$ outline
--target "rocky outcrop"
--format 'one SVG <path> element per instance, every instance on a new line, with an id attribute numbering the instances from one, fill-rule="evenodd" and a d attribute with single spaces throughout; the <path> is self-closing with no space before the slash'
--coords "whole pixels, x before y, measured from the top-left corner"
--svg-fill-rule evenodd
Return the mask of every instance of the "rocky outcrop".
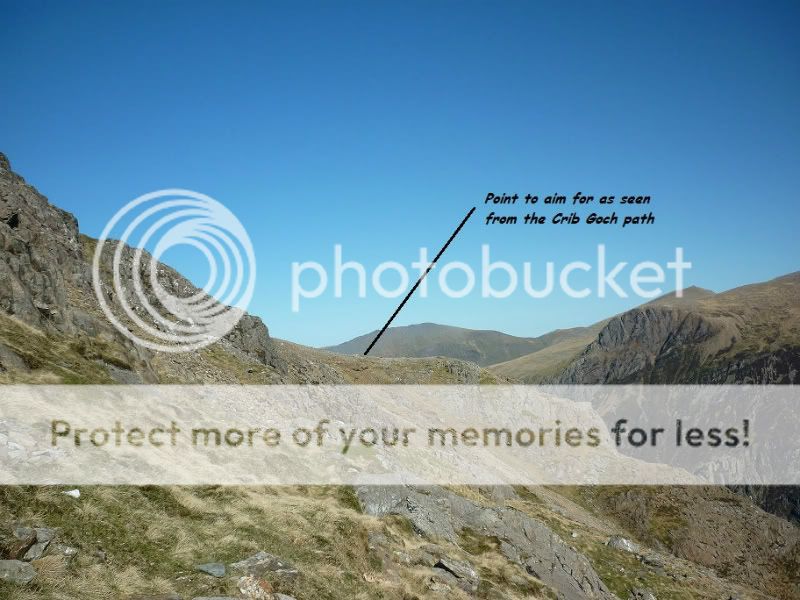
<path id="1" fill-rule="evenodd" d="M 62 329 L 74 328 L 76 319 L 75 310 L 69 303 L 68 291 L 74 287 L 89 288 L 90 274 L 83 261 L 77 222 L 73 215 L 54 206 L 18 175 L 12 172 L 7 158 L 0 154 L 0 282 L 0 310 L 15 316 L 23 321 L 42 328 L 55 327 Z"/>
<path id="2" fill-rule="evenodd" d="M 114 328 L 100 312 L 92 284 L 91 264 L 94 242 L 80 235 L 77 221 L 73 215 L 54 206 L 20 176 L 13 172 L 5 155 L 0 154 L 0 282 L 0 311 L 40 330 L 57 332 L 74 338 L 101 338 L 121 349 L 125 357 L 119 363 L 133 366 L 144 374 L 144 381 L 157 381 L 150 363 L 153 354 L 136 345 Z M 267 365 L 271 358 L 269 332 L 261 319 L 246 314 L 222 342 L 233 353 Z M 185 297 L 199 290 L 173 269 L 161 264 L 158 269 L 159 281 L 169 292 Z M 132 251 L 128 248 L 123 252 L 122 271 L 132 275 Z M 13 351 L 4 346 L 0 351 L 0 361 L 12 364 L 15 360 Z M 134 311 L 146 314 L 145 310 L 133 300 Z M 107 300 L 114 304 L 113 294 L 107 291 Z M 143 276 L 147 265 L 144 260 L 140 267 Z M 149 298 L 152 304 L 158 305 L 154 296 Z"/>
<path id="3" fill-rule="evenodd" d="M 719 335 L 724 328 L 721 323 L 714 322 L 698 314 L 685 310 L 661 307 L 643 307 L 623 314 L 609 321 L 592 343 L 558 377 L 558 383 L 572 384 L 631 383 L 675 382 L 676 378 L 691 378 L 705 359 L 703 344 Z"/>
<path id="4" fill-rule="evenodd" d="M 439 487 L 415 488 L 362 486 L 355 490 L 364 513 L 377 516 L 398 515 L 406 518 L 419 534 L 430 539 L 442 539 L 456 544 L 464 531 L 473 531 L 481 535 L 499 540 L 501 552 L 510 560 L 556 591 L 561 600 L 611 599 L 616 598 L 606 587 L 585 557 L 566 544 L 543 523 L 515 509 L 501 506 L 486 507 Z"/>
<path id="5" fill-rule="evenodd" d="M 744 384 L 748 383 L 779 384 L 796 383 L 800 369 L 800 346 L 789 345 L 752 351 L 735 350 L 746 334 L 742 330 L 742 318 L 734 314 L 708 314 L 702 310 L 646 306 L 629 311 L 610 320 L 600 332 L 597 338 L 555 378 L 555 382 L 566 384 L 608 384 L 631 383 L 666 384 L 692 383 L 707 384 Z"/>

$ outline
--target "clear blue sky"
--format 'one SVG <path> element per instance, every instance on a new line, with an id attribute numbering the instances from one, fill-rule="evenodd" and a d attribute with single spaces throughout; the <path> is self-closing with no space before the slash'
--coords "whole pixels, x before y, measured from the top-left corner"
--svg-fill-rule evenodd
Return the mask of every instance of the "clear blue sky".
<path id="1" fill-rule="evenodd" d="M 411 263 L 421 245 L 435 251 L 471 205 L 480 204 L 487 192 L 652 194 L 656 225 L 634 231 L 576 228 L 498 229 L 471 222 L 446 256 L 476 263 L 481 243 L 491 243 L 494 256 L 518 263 L 590 259 L 597 242 L 606 242 L 611 259 L 666 261 L 680 244 L 693 264 L 688 283 L 719 290 L 799 270 L 797 175 L 800 155 L 800 4 L 793 2 L 581 2 L 564 4 L 523 2 L 219 2 L 2 2 L 0 45 L 3 67 L 0 101 L 0 146 L 18 170 L 53 202 L 77 215 L 83 232 L 97 236 L 116 209 L 138 195 L 164 187 L 183 187 L 209 194 L 231 207 L 251 233 L 259 262 L 257 294 L 250 311 L 262 316 L 274 335 L 312 345 L 335 343 L 381 326 L 398 301 L 375 297 L 334 300 L 329 293 L 290 312 L 290 262 L 313 259 L 330 265 L 334 243 L 344 244 L 345 257 L 372 265 L 384 259 Z M 519 294 L 505 300 L 482 300 L 478 294 L 458 301 L 436 296 L 411 301 L 396 324 L 428 321 L 528 335 L 591 322 L 638 303 L 634 299 L 565 300 L 561 295 L 538 301 Z M 173 265 L 200 280 L 195 262 L 177 257 Z"/>

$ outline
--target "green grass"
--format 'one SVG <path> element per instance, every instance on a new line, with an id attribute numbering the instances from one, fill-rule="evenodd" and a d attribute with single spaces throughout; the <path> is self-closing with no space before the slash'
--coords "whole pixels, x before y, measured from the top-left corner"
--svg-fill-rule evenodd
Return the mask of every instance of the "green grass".
<path id="1" fill-rule="evenodd" d="M 114 383 L 106 370 L 94 360 L 94 357 L 108 359 L 107 362 L 118 361 L 110 351 L 106 355 L 102 355 L 100 345 L 96 343 L 94 353 L 87 357 L 77 351 L 80 347 L 87 353 L 86 347 L 75 346 L 75 341 L 58 334 L 41 332 L 11 317 L 0 315 L 0 341 L 22 359 L 29 371 L 9 370 L 1 375 L 0 383 L 60 383 L 75 384 Z"/>
<path id="2" fill-rule="evenodd" d="M 61 494 L 58 488 L 26 487 L 0 487 L 0 525 L 9 529 L 12 522 L 57 528 L 62 542 L 79 548 L 79 557 L 67 573 L 68 585 L 80 586 L 80 573 L 92 573 L 92 585 L 78 590 L 82 599 L 123 598 L 132 593 L 163 593 L 170 584 L 184 596 L 233 594 L 236 578 L 216 579 L 194 573 L 194 565 L 204 562 L 237 562 L 263 549 L 297 565 L 303 575 L 295 582 L 272 581 L 277 590 L 304 598 L 354 598 L 366 588 L 360 575 L 374 567 L 368 556 L 366 518 L 352 509 L 351 491 L 334 487 L 275 491 L 220 487 L 180 488 L 126 487 L 84 487 L 79 501 Z M 1 598 L 55 598 L 65 582 L 49 582 L 46 578 L 26 591 L 12 597 L 0 587 Z M 98 548 L 108 554 L 108 564 L 91 557 Z M 177 583 L 176 574 L 191 573 L 192 577 Z M 97 587 L 105 590 L 105 595 L 84 591 Z M 378 590 L 366 597 L 382 597 Z M 122 571 L 135 575 L 119 576 Z"/>

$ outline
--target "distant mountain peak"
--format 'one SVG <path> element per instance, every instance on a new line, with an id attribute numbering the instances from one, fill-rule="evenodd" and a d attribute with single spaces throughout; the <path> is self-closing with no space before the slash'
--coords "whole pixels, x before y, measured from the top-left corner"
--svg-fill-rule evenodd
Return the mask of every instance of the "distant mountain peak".
<path id="1" fill-rule="evenodd" d="M 661 304 L 675 301 L 676 302 L 690 302 L 716 295 L 714 291 L 696 286 L 692 286 L 682 289 L 682 294 L 679 298 L 677 295 L 677 291 L 673 291 L 658 297 L 645 305 Z"/>

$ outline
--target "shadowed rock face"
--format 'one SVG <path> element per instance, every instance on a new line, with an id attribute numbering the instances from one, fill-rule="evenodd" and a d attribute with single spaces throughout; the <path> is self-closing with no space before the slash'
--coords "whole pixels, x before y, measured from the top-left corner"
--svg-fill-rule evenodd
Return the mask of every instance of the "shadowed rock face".
<path id="1" fill-rule="evenodd" d="M 703 298 L 691 305 L 661 306 L 644 306 L 611 319 L 591 344 L 563 370 L 555 380 L 560 383 L 579 384 L 648 383 L 653 384 L 791 384 L 800 383 L 800 345 L 797 326 L 800 301 L 800 275 L 792 274 L 764 284 L 746 286 L 718 296 Z M 747 496 L 766 511 L 798 523 L 800 519 L 800 488 L 791 486 L 735 486 L 732 490 Z"/>
<path id="2" fill-rule="evenodd" d="M 82 336 L 101 337 L 123 348 L 129 359 L 143 371 L 145 382 L 155 378 L 149 364 L 153 354 L 135 345 L 111 326 L 99 311 L 92 284 L 90 251 L 93 247 L 92 241 L 79 235 L 78 224 L 74 216 L 52 205 L 20 176 L 13 172 L 5 155 L 0 154 L 0 281 L 0 310 L 31 326 L 46 331 L 53 331 L 75 337 Z M 245 315 L 226 339 L 232 350 L 265 363 L 269 360 L 269 337 L 267 327 L 256 317 Z M 197 288 L 174 270 L 163 264 L 159 271 L 159 279 L 166 289 L 187 295 L 197 292 Z M 123 256 L 123 271 L 131 268 L 131 251 L 127 249 Z M 108 293 L 110 285 L 104 285 L 107 301 L 114 303 L 113 294 Z M 141 267 L 143 276 L 146 268 L 144 261 Z"/>
<path id="3" fill-rule="evenodd" d="M 697 314 L 677 309 L 647 307 L 627 312 L 613 319 L 601 330 L 596 340 L 590 344 L 578 358 L 570 364 L 558 378 L 559 383 L 575 383 L 586 384 L 644 382 L 671 374 L 682 373 L 686 375 L 699 367 L 703 359 L 699 345 L 709 340 L 720 332 L 721 326 Z"/>
<path id="4" fill-rule="evenodd" d="M 90 281 L 88 271 L 83 263 L 76 219 L 70 214 L 49 204 L 46 199 L 11 170 L 7 158 L 0 154 L 0 280 L 4 281 L 0 289 L 0 309 L 32 325 L 42 327 L 53 326 L 68 330 L 74 327 L 75 315 L 68 302 L 67 291 L 72 286 L 87 287 Z"/>
<path id="5" fill-rule="evenodd" d="M 660 384 L 694 383 L 729 384 L 751 383 L 774 384 L 795 383 L 800 366 L 800 345 L 790 340 L 780 345 L 769 344 L 769 340 L 752 341 L 752 331 L 748 331 L 746 316 L 734 312 L 711 314 L 703 310 L 644 306 L 611 319 L 592 342 L 555 379 L 558 383 L 573 384 L 645 383 Z"/>

